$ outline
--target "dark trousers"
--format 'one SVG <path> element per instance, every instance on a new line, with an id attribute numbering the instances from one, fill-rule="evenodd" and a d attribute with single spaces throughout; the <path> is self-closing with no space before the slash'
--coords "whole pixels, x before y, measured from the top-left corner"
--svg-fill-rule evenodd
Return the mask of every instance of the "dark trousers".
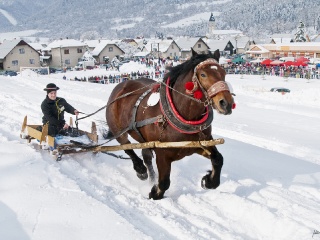
<path id="1" fill-rule="evenodd" d="M 52 136 L 53 137 L 54 137 L 59 134 L 63 135 L 64 129 L 63 131 L 63 126 L 51 125 L 50 123 L 48 126 L 48 135 Z"/>

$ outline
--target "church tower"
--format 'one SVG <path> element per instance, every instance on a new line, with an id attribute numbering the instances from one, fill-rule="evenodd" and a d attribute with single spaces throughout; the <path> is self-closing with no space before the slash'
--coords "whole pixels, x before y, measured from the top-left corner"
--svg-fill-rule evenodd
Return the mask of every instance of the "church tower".
<path id="1" fill-rule="evenodd" d="M 208 31 L 208 37 L 211 38 L 212 38 L 214 34 L 213 33 L 215 29 L 215 23 L 216 25 L 215 20 L 215 19 L 213 15 L 213 14 L 212 12 L 209 19 L 208 28 L 209 28 Z"/>

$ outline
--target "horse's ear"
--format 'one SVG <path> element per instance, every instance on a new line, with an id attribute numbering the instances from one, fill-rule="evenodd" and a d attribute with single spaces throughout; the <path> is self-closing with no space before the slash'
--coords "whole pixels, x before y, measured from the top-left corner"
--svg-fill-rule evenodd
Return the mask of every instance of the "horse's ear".
<path id="1" fill-rule="evenodd" d="M 218 48 L 217 51 L 216 49 L 213 55 L 213 58 L 219 62 L 220 56 L 220 52 Z"/>
<path id="2" fill-rule="evenodd" d="M 199 54 L 192 48 L 191 47 L 192 56 L 195 56 Z"/>

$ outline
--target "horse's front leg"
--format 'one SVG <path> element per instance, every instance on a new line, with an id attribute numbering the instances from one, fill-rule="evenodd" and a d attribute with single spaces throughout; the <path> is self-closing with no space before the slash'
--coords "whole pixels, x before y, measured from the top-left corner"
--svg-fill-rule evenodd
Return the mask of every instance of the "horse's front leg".
<path id="1" fill-rule="evenodd" d="M 220 153 L 215 146 L 210 149 L 211 151 L 211 155 L 208 157 L 211 159 L 212 167 L 212 171 L 208 171 L 208 174 L 203 177 L 201 183 L 202 188 L 207 189 L 213 189 L 217 188 L 220 184 L 221 168 L 222 170 L 223 162 L 223 157 Z"/>
<path id="2" fill-rule="evenodd" d="M 170 179 L 171 165 L 171 161 L 168 160 L 163 157 L 164 158 L 159 159 L 157 154 L 156 160 L 158 171 L 158 184 L 153 186 L 150 193 L 149 194 L 149 199 L 151 199 L 158 200 L 163 198 L 165 192 L 170 186 Z"/>

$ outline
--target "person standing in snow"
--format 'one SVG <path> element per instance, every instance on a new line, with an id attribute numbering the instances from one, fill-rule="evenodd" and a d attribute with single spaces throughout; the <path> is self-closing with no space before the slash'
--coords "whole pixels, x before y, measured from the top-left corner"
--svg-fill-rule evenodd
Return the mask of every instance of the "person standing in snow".
<path id="1" fill-rule="evenodd" d="M 64 98 L 57 97 L 57 91 L 59 88 L 53 83 L 49 83 L 44 90 L 47 94 L 41 105 L 41 109 L 43 114 L 44 115 L 42 119 L 43 125 L 49 123 L 48 130 L 48 135 L 55 137 L 56 135 L 69 128 L 69 126 L 64 119 L 64 111 L 74 115 L 78 115 L 79 111 L 77 110 L 69 104 L 67 102 Z"/>

